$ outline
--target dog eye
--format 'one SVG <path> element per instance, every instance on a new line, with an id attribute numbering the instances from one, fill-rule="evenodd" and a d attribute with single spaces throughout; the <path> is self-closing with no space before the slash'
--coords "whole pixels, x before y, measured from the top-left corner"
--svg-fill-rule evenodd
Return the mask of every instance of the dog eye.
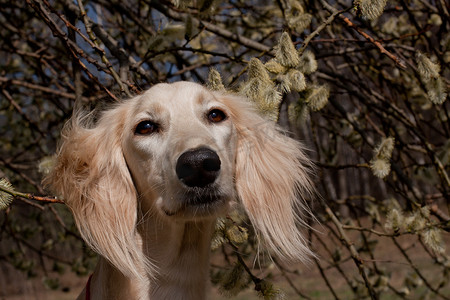
<path id="1" fill-rule="evenodd" d="M 218 109 L 212 109 L 208 114 L 208 120 L 214 123 L 217 123 L 222 121 L 226 119 L 227 117 L 224 112 Z"/>
<path id="2" fill-rule="evenodd" d="M 143 121 L 138 124 L 135 129 L 135 134 L 140 135 L 148 135 L 153 133 L 157 131 L 158 129 L 158 125 L 148 120 L 144 121 Z"/>

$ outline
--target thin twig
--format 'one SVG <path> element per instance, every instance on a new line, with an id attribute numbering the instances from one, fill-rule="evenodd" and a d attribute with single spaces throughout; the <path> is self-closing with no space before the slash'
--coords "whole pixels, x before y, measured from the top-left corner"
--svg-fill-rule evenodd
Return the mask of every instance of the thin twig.
<path id="1" fill-rule="evenodd" d="M 125 93 L 128 97 L 132 97 L 132 95 L 128 89 L 127 85 L 124 85 L 119 75 L 115 70 L 112 65 L 109 61 L 104 50 L 99 47 L 99 44 L 97 39 L 91 28 L 91 22 L 87 14 L 83 5 L 82 0 L 78 0 L 77 2 L 80 10 L 82 19 L 87 33 L 92 42 L 96 47 L 94 48 L 100 56 L 103 63 L 105 63 L 112 76 L 116 82 L 119 86 L 121 92 Z"/>
<path id="2" fill-rule="evenodd" d="M 0 83 L 4 83 L 8 84 L 21 86 L 34 90 L 39 91 L 57 96 L 63 97 L 69 99 L 75 99 L 75 95 L 72 93 L 67 92 L 63 91 L 59 91 L 51 88 L 35 84 L 34 84 L 20 80 L 15 79 L 11 79 L 4 77 L 0 76 Z M 85 101 L 90 101 L 94 99 L 94 97 L 83 97 L 84 102 Z"/>
<path id="3" fill-rule="evenodd" d="M 48 26 L 52 31 L 54 35 L 60 39 L 69 51 L 69 53 L 73 58 L 77 59 L 79 65 L 88 76 L 92 80 L 105 91 L 108 95 L 110 97 L 116 101 L 118 101 L 117 97 L 102 84 L 100 82 L 97 77 L 92 74 L 84 63 L 80 59 L 78 56 L 79 55 L 83 56 L 90 63 L 101 69 L 106 69 L 104 73 L 111 73 L 107 69 L 85 54 L 85 52 L 69 39 L 67 35 L 52 19 L 49 12 L 43 6 L 41 1 L 35 0 L 26 0 L 27 4 L 37 12 L 41 18 Z"/>
<path id="4" fill-rule="evenodd" d="M 305 299 L 310 300 L 311 298 L 306 295 L 298 289 L 290 277 L 289 277 L 284 268 L 274 257 L 273 260 L 273 261 L 277 267 L 278 267 L 281 272 L 281 274 L 286 280 L 291 287 L 295 292 L 296 294 Z"/>
<path id="5" fill-rule="evenodd" d="M 327 19 L 327 20 L 317 27 L 315 31 L 314 31 L 306 37 L 303 43 L 301 48 L 298 51 L 299 55 L 301 55 L 305 50 L 312 39 L 316 36 L 324 29 L 334 21 L 337 16 L 351 9 L 352 8 L 348 8 L 348 9 L 337 11 L 339 10 L 334 11 Z"/>
<path id="6" fill-rule="evenodd" d="M 408 262 L 410 266 L 421 279 L 428 288 L 430 290 L 437 295 L 438 295 L 444 299 L 450 299 L 449 297 L 445 296 L 438 291 L 438 290 L 434 288 L 428 280 L 414 263 L 403 248 L 401 246 L 395 238 L 392 238 L 393 243 L 395 244 L 403 256 Z"/>
<path id="7" fill-rule="evenodd" d="M 42 196 L 36 196 L 30 193 L 24 193 L 13 190 L 0 185 L 0 190 L 11 195 L 15 197 L 18 197 L 30 200 L 33 200 L 46 203 L 59 203 L 64 204 L 64 201 L 60 200 L 60 199 Z"/>
<path id="8" fill-rule="evenodd" d="M 335 225 L 340 235 L 341 240 L 344 244 L 349 250 L 354 261 L 358 268 L 368 290 L 370 297 L 374 300 L 378 299 L 378 296 L 373 287 L 364 269 L 364 261 L 359 255 L 353 243 L 349 239 L 344 231 L 343 226 L 328 206 L 328 205 L 324 204 L 325 206 L 325 210 L 328 215 L 332 221 Z"/>
<path id="9" fill-rule="evenodd" d="M 407 68 L 404 62 L 402 61 L 396 56 L 384 48 L 384 46 L 379 42 L 374 39 L 368 34 L 366 33 L 352 22 L 346 17 L 342 15 L 338 15 L 339 18 L 344 21 L 344 23 L 355 30 L 360 34 L 367 40 L 376 46 L 380 51 L 382 53 L 389 57 L 392 60 L 400 67 L 403 69 Z M 338 10 L 323 0 L 320 0 L 321 4 L 329 11 L 333 13 L 339 12 Z"/>
<path id="10" fill-rule="evenodd" d="M 273 53 L 272 48 L 263 44 L 250 39 L 221 27 L 205 21 L 200 21 L 196 18 L 192 18 L 194 28 L 195 27 L 204 28 L 209 31 L 230 41 L 236 42 L 250 49 L 267 53 L 274 56 L 274 51 Z M 162 13 L 170 18 L 178 21 L 182 21 L 186 19 L 185 15 L 177 12 L 163 5 L 159 1 L 153 0 L 151 2 L 153 7 Z"/>

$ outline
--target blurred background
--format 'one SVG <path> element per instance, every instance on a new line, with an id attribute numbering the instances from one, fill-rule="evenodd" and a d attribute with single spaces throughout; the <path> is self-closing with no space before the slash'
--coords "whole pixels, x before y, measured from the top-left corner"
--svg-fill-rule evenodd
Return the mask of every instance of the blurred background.
<path id="1" fill-rule="evenodd" d="M 74 299 L 83 287 L 96 262 L 96 255 L 83 244 L 68 209 L 62 203 L 52 203 L 54 196 L 41 185 L 42 178 L 50 168 L 63 125 L 70 118 L 75 102 L 89 110 L 98 109 L 140 93 L 156 83 L 186 80 L 207 84 L 211 89 L 224 89 L 247 96 L 271 119 L 275 120 L 293 136 L 303 142 L 316 166 L 317 197 L 308 202 L 314 217 L 305 216 L 309 227 L 301 227 L 317 257 L 309 264 L 287 265 L 256 251 L 257 243 L 244 214 L 234 212 L 219 221 L 212 245 L 213 253 L 211 264 L 212 299 L 450 299 L 450 274 L 449 245 L 450 215 L 449 189 L 450 132 L 448 90 L 450 79 L 450 6 L 445 0 L 381 0 L 331 1 L 261 0 L 251 1 L 183 0 L 165 1 L 143 0 L 38 0 L 12 1 L 0 0 L 0 223 L 0 299 Z"/>

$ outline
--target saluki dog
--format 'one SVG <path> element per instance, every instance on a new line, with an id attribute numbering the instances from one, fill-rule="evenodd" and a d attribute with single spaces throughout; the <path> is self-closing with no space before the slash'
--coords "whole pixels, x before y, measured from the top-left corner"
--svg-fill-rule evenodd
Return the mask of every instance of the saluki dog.
<path id="1" fill-rule="evenodd" d="M 81 235 L 90 247 L 100 255 L 98 265 L 79 299 L 207 299 L 209 276 L 209 251 L 216 218 L 227 213 L 231 206 L 242 205 L 263 245 L 273 254 L 285 260 L 305 261 L 311 254 L 307 242 L 298 229 L 299 222 L 304 224 L 305 201 L 312 189 L 310 177 L 311 164 L 300 143 L 289 137 L 272 122 L 261 116 L 249 100 L 229 93 L 214 91 L 195 83 L 179 82 L 170 84 L 157 84 L 142 94 L 124 101 L 102 112 L 99 117 L 93 118 L 76 112 L 64 129 L 54 168 L 44 181 L 56 194 L 61 196 L 72 211 Z"/>

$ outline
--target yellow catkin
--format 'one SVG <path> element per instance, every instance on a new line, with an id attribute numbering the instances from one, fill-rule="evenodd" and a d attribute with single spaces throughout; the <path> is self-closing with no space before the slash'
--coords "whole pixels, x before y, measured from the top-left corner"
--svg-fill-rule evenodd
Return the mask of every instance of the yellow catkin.
<path id="1" fill-rule="evenodd" d="M 387 2 L 387 0 L 358 0 L 354 2 L 356 3 L 355 4 L 358 8 L 360 12 L 363 17 L 370 20 L 374 20 L 378 18 L 383 12 Z"/>
<path id="2" fill-rule="evenodd" d="M 11 194 L 1 191 L 0 192 L 0 210 L 3 210 L 7 208 L 12 202 L 14 198 L 13 197 Z M 10 190 L 13 190 L 11 183 L 4 178 L 1 178 L 0 181 L 0 186 Z"/>
<path id="3" fill-rule="evenodd" d="M 211 69 L 208 75 L 208 79 L 207 86 L 209 89 L 217 91 L 224 90 L 225 90 L 225 88 L 222 82 L 222 80 L 220 74 L 217 70 L 213 69 Z"/>
<path id="4" fill-rule="evenodd" d="M 284 66 L 290 68 L 296 67 L 299 65 L 300 59 L 297 51 L 288 33 L 284 32 L 281 36 L 279 43 L 276 48 L 276 58 L 279 63 Z"/>

